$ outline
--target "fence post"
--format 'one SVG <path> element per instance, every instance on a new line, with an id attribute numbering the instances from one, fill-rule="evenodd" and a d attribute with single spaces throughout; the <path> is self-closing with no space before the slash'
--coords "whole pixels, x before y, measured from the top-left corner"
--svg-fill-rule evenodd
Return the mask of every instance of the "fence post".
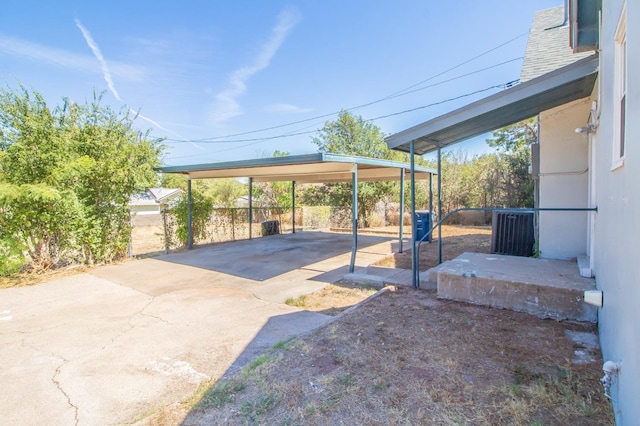
<path id="1" fill-rule="evenodd" d="M 232 241 L 235 241 L 235 213 L 236 209 L 235 208 L 231 208 L 231 215 L 232 233 Z"/>
<path id="2" fill-rule="evenodd" d="M 165 254 L 169 254 L 169 245 L 168 236 L 167 225 L 166 212 L 166 208 L 162 208 L 163 225 L 164 237 Z"/>

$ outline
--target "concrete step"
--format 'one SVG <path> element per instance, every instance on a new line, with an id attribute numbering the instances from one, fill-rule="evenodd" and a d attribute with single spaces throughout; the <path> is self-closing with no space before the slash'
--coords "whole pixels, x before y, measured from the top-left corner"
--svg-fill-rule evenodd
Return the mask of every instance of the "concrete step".
<path id="1" fill-rule="evenodd" d="M 412 286 L 412 275 L 410 270 L 394 268 L 371 266 L 357 270 L 353 273 L 345 275 L 344 279 L 357 283 L 368 284 L 379 286 L 386 284 L 405 286 Z M 429 281 L 427 271 L 420 273 L 421 282 L 420 287 L 423 289 L 436 289 L 436 284 Z"/>
<path id="2" fill-rule="evenodd" d="M 543 318 L 550 318 L 558 320 L 572 320 L 597 323 L 597 307 L 583 303 L 583 294 L 585 290 L 595 290 L 595 279 L 581 277 L 576 262 L 472 253 L 464 253 L 458 258 L 440 265 L 432 274 L 437 274 L 437 289 L 439 298 L 454 300 L 524 312 Z"/>

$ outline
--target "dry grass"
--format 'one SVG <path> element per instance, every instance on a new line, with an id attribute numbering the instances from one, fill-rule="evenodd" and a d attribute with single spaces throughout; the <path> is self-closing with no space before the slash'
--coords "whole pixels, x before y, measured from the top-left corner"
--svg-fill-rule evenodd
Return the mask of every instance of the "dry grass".
<path id="1" fill-rule="evenodd" d="M 606 425 L 614 423 L 609 403 L 603 396 L 599 380 L 599 354 L 594 354 L 597 361 L 590 364 L 571 364 L 575 344 L 565 336 L 565 330 L 595 331 L 594 327 L 538 319 L 525 314 L 438 300 L 433 293 L 408 289 L 401 289 L 378 296 L 365 305 L 305 338 L 280 344 L 240 373 L 220 381 L 202 394 L 201 401 L 217 401 L 213 404 L 197 405 L 184 420 L 184 424 L 267 424 L 271 425 L 302 424 L 318 425 L 357 424 L 515 425 L 554 424 Z"/>
<path id="2" fill-rule="evenodd" d="M 286 299 L 285 304 L 316 312 L 320 312 L 329 315 L 336 315 L 341 312 L 365 299 L 377 291 L 378 289 L 368 285 L 355 284 L 344 280 L 326 286 L 322 289 L 316 292 L 296 298 Z"/>
<path id="3" fill-rule="evenodd" d="M 491 248 L 491 226 L 472 226 L 450 225 L 442 225 L 443 252 L 443 261 L 451 260 L 458 256 L 464 252 L 489 253 Z M 425 270 L 438 265 L 438 234 L 436 229 L 432 243 L 422 243 L 420 251 L 420 269 Z M 405 269 L 411 269 L 411 251 L 407 250 L 402 253 L 397 253 L 374 264 L 377 266 L 382 266 Z"/>

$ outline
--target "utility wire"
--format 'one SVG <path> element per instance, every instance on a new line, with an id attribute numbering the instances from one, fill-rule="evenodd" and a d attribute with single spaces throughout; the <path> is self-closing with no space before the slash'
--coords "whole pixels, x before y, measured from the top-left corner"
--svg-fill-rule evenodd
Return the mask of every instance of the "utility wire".
<path id="1" fill-rule="evenodd" d="M 377 103 L 413 93 L 431 88 L 450 82 L 476 74 L 485 71 L 513 62 L 524 59 L 522 57 L 518 57 L 480 69 L 429 85 L 401 93 L 398 93 L 376 101 L 349 109 L 347 110 L 352 110 Z M 224 143 L 243 142 L 253 140 L 258 140 L 258 138 L 254 139 L 226 140 L 218 140 L 223 137 L 217 137 L 213 138 L 209 138 L 193 140 L 175 139 L 164 139 L 173 143 L 190 143 L 197 142 L 201 144 L 218 143 Z M 302 133 L 291 133 L 273 137 L 276 138 L 312 133 L 313 132 L 304 132 Z M 322 116 L 303 120 L 289 124 L 299 124 L 299 123 L 325 117 L 326 116 Z M 229 136 L 230 137 L 244 135 L 259 132 L 257 131 L 253 131 Z M 271 130 L 272 128 L 262 130 Z M 334 113 L 328 115 L 334 115 Z"/>
<path id="2" fill-rule="evenodd" d="M 351 111 L 378 103 L 404 95 L 415 92 L 409 90 L 469 63 L 498 49 L 514 41 L 527 35 L 529 30 L 499 45 L 485 51 L 452 67 L 419 82 L 391 94 L 387 96 L 368 103 L 345 109 Z M 211 140 L 222 139 L 267 131 L 290 126 L 333 116 L 341 111 L 336 111 L 331 113 L 325 114 L 310 118 L 270 127 L 227 135 L 193 140 L 190 142 L 202 142 Z M 492 68 L 488 67 L 465 75 L 466 76 Z M 494 66 L 499 66 L 518 59 L 514 59 Z"/>
<path id="3" fill-rule="evenodd" d="M 511 87 L 518 83 L 518 80 L 514 80 L 509 82 L 492 86 L 457 96 L 410 109 L 397 112 L 365 120 L 372 122 L 378 120 L 411 112 L 442 104 L 498 88 L 506 88 Z M 250 142 L 246 144 L 212 152 L 206 154 L 214 154 L 242 148 L 281 138 L 306 134 L 315 133 L 316 130 L 302 132 L 261 138 L 243 139 L 239 139 L 228 141 L 201 141 L 198 143 L 208 143 L 212 144 L 223 143 L 232 143 Z M 193 155 L 170 157 L 174 159 L 187 158 L 205 155 L 201 153 L 201 154 Z"/>

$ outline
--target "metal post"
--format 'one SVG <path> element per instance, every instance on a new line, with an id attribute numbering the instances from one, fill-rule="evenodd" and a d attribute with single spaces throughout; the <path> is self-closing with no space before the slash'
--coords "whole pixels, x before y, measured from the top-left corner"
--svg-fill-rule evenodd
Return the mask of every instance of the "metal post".
<path id="1" fill-rule="evenodd" d="M 433 226 L 434 211 L 433 210 L 433 176 L 431 172 L 429 175 L 429 204 L 430 222 L 430 226 Z M 428 239 L 431 240 L 432 238 Z"/>
<path id="2" fill-rule="evenodd" d="M 168 236 L 168 226 L 166 214 L 167 214 L 167 206 L 163 204 L 162 208 L 163 228 L 164 234 L 164 238 L 165 254 L 169 254 L 170 246 Z"/>
<path id="3" fill-rule="evenodd" d="M 441 166 L 441 147 L 438 145 L 437 156 L 438 180 L 438 216 L 439 222 L 442 217 L 442 189 Z M 438 243 L 439 247 L 438 256 L 438 264 L 442 263 L 443 254 L 442 245 L 442 234 L 441 223 L 438 229 Z"/>
<path id="4" fill-rule="evenodd" d="M 351 259 L 349 268 L 349 272 L 353 273 L 355 269 L 355 264 L 356 256 L 358 245 L 358 173 L 357 164 L 354 164 L 353 168 L 352 177 L 352 214 L 353 242 Z"/>
<path id="5" fill-rule="evenodd" d="M 296 186 L 296 182 L 292 180 L 292 233 L 296 234 L 295 233 L 295 217 L 296 205 L 295 203 L 296 199 L 295 192 Z"/>
<path id="6" fill-rule="evenodd" d="M 403 253 L 403 239 L 404 217 L 404 195 L 405 173 L 405 169 L 401 167 L 400 182 L 400 204 L 399 215 L 400 213 L 399 222 L 399 253 Z"/>
<path id="7" fill-rule="evenodd" d="M 248 213 L 249 227 L 249 239 L 252 239 L 252 232 L 253 210 L 253 201 L 252 196 L 253 178 L 249 178 L 249 186 L 248 190 L 249 194 L 249 209 Z"/>
<path id="8" fill-rule="evenodd" d="M 192 183 L 190 178 L 188 178 L 187 183 L 187 219 L 188 235 L 187 247 L 190 251 L 193 246 L 193 240 L 192 217 Z"/>
<path id="9" fill-rule="evenodd" d="M 417 230 L 415 225 L 416 215 L 415 185 L 415 144 L 413 139 L 410 144 L 410 181 L 411 203 L 411 214 L 412 236 L 412 284 L 414 288 L 419 288 L 419 266 L 416 248 Z"/>

